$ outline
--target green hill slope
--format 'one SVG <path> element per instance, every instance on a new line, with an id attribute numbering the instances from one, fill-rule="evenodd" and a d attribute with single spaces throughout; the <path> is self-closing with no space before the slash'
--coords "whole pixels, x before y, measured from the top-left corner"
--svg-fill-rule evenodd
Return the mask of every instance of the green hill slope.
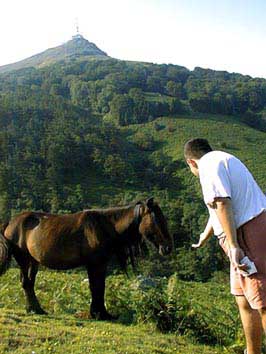
<path id="1" fill-rule="evenodd" d="M 160 151 L 175 160 L 183 161 L 183 147 L 185 142 L 192 137 L 203 137 L 209 140 L 214 149 L 226 151 L 235 155 L 245 163 L 253 174 L 263 190 L 266 190 L 266 169 L 265 152 L 266 134 L 248 126 L 238 121 L 233 117 L 207 114 L 195 114 L 191 116 L 179 116 L 172 118 L 159 118 L 152 122 L 147 124 L 139 125 L 129 128 L 134 137 L 140 131 L 152 136 L 158 147 L 155 151 Z"/>
<path id="2" fill-rule="evenodd" d="M 133 290 L 132 285 L 136 282 L 135 278 L 128 279 L 124 276 L 108 277 L 107 282 L 107 306 L 121 315 L 116 322 L 104 322 L 87 319 L 87 313 L 90 299 L 87 282 L 84 282 L 85 273 L 58 272 L 40 271 L 36 285 L 37 295 L 49 314 L 45 316 L 26 314 L 23 308 L 24 304 L 23 292 L 19 282 L 19 274 L 18 269 L 12 269 L 0 279 L 3 285 L 0 289 L 0 352 L 4 354 L 21 354 L 32 353 L 45 354 L 49 353 L 60 354 L 66 353 L 73 354 L 93 353 L 100 354 L 141 354 L 145 353 L 178 354 L 219 354 L 223 353 L 234 354 L 242 352 L 232 350 L 243 348 L 243 344 L 232 345 L 237 338 L 238 324 L 236 310 L 227 288 L 220 284 L 210 284 L 183 283 L 179 284 L 191 299 L 193 310 L 182 310 L 182 298 L 177 309 L 186 323 L 190 317 L 191 325 L 187 324 L 187 333 L 183 336 L 178 329 L 168 333 L 163 333 L 158 330 L 150 315 L 151 308 L 161 305 L 147 295 L 143 295 L 140 290 Z M 204 345 L 200 338 L 200 328 L 204 328 L 206 336 L 211 335 L 209 339 L 213 344 Z M 206 314 L 207 298 L 219 305 L 219 310 L 209 309 Z M 178 299 L 178 288 L 173 295 Z M 179 329 L 183 328 L 182 323 L 178 322 Z M 138 316 L 138 312 L 142 313 L 142 318 Z M 144 302 L 141 306 L 142 297 Z"/>
<path id="3" fill-rule="evenodd" d="M 95 44 L 90 42 L 84 38 L 80 35 L 75 36 L 69 41 L 62 45 L 52 48 L 48 49 L 41 53 L 32 56 L 28 58 L 15 63 L 2 66 L 0 66 L 0 73 L 4 73 L 29 67 L 43 67 L 55 63 L 59 61 L 63 61 L 70 60 L 74 58 L 85 57 L 87 56 L 97 58 L 101 57 L 106 58 L 107 54 L 98 48 Z"/>
<path id="4" fill-rule="evenodd" d="M 183 144 L 187 139 L 197 136 L 208 138 L 213 146 L 233 153 L 245 162 L 263 189 L 266 190 L 264 152 L 265 132 L 266 80 L 246 76 L 196 68 L 193 72 L 176 65 L 161 65 L 115 60 L 100 52 L 96 58 L 91 51 L 98 50 L 83 38 L 77 38 L 67 44 L 68 60 L 57 60 L 64 51 L 62 47 L 43 53 L 53 64 L 41 68 L 31 67 L 0 74 L 0 220 L 7 220 L 13 215 L 23 210 L 41 210 L 58 213 L 68 213 L 94 206 L 103 207 L 128 204 L 153 195 L 161 205 L 169 221 L 170 231 L 173 235 L 178 255 L 176 262 L 172 261 L 170 266 L 154 258 L 149 271 L 168 275 L 180 265 L 180 276 L 185 279 L 206 280 L 217 270 L 225 268 L 224 261 L 217 256 L 218 252 L 207 248 L 195 256 L 190 246 L 198 237 L 206 221 L 207 214 L 202 199 L 198 181 L 190 174 L 182 156 Z M 187 265 L 183 268 L 182 261 Z M 226 117 L 220 114 L 226 112 Z"/>

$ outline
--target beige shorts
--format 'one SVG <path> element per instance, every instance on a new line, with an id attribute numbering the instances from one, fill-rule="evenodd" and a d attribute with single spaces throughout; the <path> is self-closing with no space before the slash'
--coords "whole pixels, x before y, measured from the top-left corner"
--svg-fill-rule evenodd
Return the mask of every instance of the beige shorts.
<path id="1" fill-rule="evenodd" d="M 266 306 L 266 212 L 263 212 L 258 216 L 245 224 L 238 229 L 237 232 L 238 241 L 241 248 L 244 252 L 255 264 L 258 272 L 248 277 L 244 277 L 237 272 L 236 268 L 230 265 L 230 281 L 231 293 L 236 296 L 245 296 L 250 305 L 254 309 L 260 309 Z M 219 238 L 220 245 L 228 257 L 228 249 L 225 235 Z"/>

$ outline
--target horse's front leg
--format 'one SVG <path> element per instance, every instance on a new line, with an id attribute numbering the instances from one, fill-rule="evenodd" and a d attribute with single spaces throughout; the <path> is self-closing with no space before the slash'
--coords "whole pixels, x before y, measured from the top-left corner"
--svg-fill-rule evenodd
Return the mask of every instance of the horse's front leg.
<path id="1" fill-rule="evenodd" d="M 105 307 L 104 300 L 105 288 L 105 284 L 106 272 L 107 264 L 103 265 L 98 265 L 88 266 L 87 270 L 88 272 L 89 283 L 91 292 L 92 302 L 91 300 L 90 313 L 93 318 L 103 320 L 112 320 L 116 318 L 108 313 Z"/>

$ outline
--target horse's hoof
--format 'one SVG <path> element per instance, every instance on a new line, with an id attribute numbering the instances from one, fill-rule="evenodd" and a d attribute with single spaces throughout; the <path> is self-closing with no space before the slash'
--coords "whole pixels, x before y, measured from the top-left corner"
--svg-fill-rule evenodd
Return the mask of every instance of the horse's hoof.
<path id="1" fill-rule="evenodd" d="M 28 308 L 27 307 L 26 312 L 30 314 L 46 315 L 49 314 L 41 308 L 36 309 L 32 308 Z"/>
<path id="2" fill-rule="evenodd" d="M 106 320 L 113 321 L 117 320 L 119 316 L 112 315 L 109 313 L 105 313 L 103 317 L 104 317 L 103 320 Z"/>
<path id="3" fill-rule="evenodd" d="M 43 315 L 48 315 L 48 313 L 42 309 L 41 309 L 37 311 L 36 314 Z"/>

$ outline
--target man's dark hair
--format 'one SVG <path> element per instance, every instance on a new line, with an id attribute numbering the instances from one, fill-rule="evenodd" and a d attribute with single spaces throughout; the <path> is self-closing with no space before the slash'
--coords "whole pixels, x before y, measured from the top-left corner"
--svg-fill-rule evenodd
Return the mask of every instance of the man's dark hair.
<path id="1" fill-rule="evenodd" d="M 184 154 L 185 158 L 190 159 L 199 159 L 204 155 L 209 152 L 213 150 L 206 139 L 198 138 L 194 138 L 188 141 L 187 141 L 184 147 Z"/>

